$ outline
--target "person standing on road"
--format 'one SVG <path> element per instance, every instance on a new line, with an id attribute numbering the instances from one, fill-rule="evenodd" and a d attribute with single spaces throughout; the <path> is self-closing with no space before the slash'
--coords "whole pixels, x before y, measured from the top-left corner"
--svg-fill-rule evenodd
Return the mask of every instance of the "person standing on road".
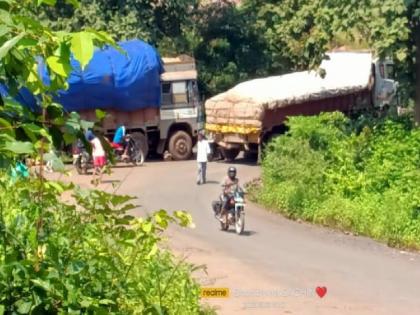
<path id="1" fill-rule="evenodd" d="M 99 138 L 92 133 L 91 133 L 87 135 L 89 141 L 92 147 L 92 153 L 94 168 L 94 172 L 93 185 L 97 185 L 101 182 L 102 178 L 103 171 L 106 164 L 106 158 L 105 151 Z"/>
<path id="2" fill-rule="evenodd" d="M 197 152 L 198 174 L 197 181 L 197 185 L 204 184 L 205 184 L 206 180 L 206 172 L 207 168 L 208 156 L 211 152 L 209 144 L 202 133 L 198 133 Z"/>

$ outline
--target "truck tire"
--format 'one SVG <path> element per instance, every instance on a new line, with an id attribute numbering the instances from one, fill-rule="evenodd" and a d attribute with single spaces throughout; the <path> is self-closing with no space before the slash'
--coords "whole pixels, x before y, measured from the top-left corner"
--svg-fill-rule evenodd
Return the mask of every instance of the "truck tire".
<path id="1" fill-rule="evenodd" d="M 257 162 L 258 158 L 258 151 L 245 151 L 244 154 L 244 158 L 249 161 L 252 162 Z"/>
<path id="2" fill-rule="evenodd" d="M 190 135 L 186 132 L 181 130 L 173 133 L 170 138 L 169 141 L 168 149 L 174 160 L 187 160 L 191 157 L 192 153 L 192 139 Z"/>
<path id="3" fill-rule="evenodd" d="M 232 161 L 236 159 L 236 158 L 239 154 L 240 150 L 238 149 L 233 148 L 231 149 L 221 148 L 221 151 L 224 158 L 228 161 Z"/>
<path id="4" fill-rule="evenodd" d="M 149 149 L 147 139 L 145 135 L 143 133 L 139 132 L 136 132 L 132 134 L 132 138 L 137 146 L 139 146 L 140 150 L 143 152 L 144 158 L 147 158 L 148 153 Z"/>
<path id="5" fill-rule="evenodd" d="M 208 156 L 208 161 L 211 162 L 221 158 L 221 154 L 219 150 L 219 148 L 215 143 L 211 143 L 213 144 L 210 144 L 211 153 Z"/>

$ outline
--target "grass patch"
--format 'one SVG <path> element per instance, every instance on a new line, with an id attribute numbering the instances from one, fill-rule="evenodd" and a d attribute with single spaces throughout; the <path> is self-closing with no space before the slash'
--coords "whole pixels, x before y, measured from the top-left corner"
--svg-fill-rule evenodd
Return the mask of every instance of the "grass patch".
<path id="1" fill-rule="evenodd" d="M 276 138 L 267 148 L 262 164 L 262 174 L 261 181 L 251 183 L 249 189 L 253 200 L 267 207 L 276 209 L 291 219 L 300 219 L 371 237 L 384 242 L 391 246 L 420 249 L 420 129 L 415 129 L 409 120 L 382 120 L 362 118 L 356 121 L 351 121 L 340 113 L 329 113 L 314 117 L 290 117 L 289 126 L 290 130 L 286 136 Z"/>

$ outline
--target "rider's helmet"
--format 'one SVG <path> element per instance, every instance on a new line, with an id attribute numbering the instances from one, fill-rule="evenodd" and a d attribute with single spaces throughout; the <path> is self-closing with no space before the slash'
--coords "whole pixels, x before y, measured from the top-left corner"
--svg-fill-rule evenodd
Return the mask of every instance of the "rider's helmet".
<path id="1" fill-rule="evenodd" d="M 232 180 L 234 180 L 236 177 L 237 171 L 235 167 L 229 167 L 228 170 L 228 177 Z"/>

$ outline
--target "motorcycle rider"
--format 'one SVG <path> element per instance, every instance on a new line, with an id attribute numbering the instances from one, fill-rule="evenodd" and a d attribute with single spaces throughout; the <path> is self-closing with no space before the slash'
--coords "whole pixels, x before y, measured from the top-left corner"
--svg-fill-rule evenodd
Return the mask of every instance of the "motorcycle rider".
<path id="1" fill-rule="evenodd" d="M 228 170 L 227 175 L 223 181 L 222 184 L 223 189 L 222 198 L 222 206 L 221 211 L 219 215 L 219 219 L 222 220 L 227 211 L 229 211 L 229 202 L 233 196 L 235 191 L 238 189 L 240 189 L 239 180 L 236 176 L 237 175 L 237 171 L 235 167 L 229 167 Z"/>
<path id="2" fill-rule="evenodd" d="M 124 150 L 122 157 L 122 159 L 124 159 L 128 158 L 127 152 L 128 150 L 128 146 L 126 146 L 124 142 L 124 138 L 126 134 L 126 129 L 124 125 L 120 125 L 117 129 L 114 136 L 113 140 L 111 144 L 112 148 L 116 149 L 120 149 L 123 148 Z"/>

